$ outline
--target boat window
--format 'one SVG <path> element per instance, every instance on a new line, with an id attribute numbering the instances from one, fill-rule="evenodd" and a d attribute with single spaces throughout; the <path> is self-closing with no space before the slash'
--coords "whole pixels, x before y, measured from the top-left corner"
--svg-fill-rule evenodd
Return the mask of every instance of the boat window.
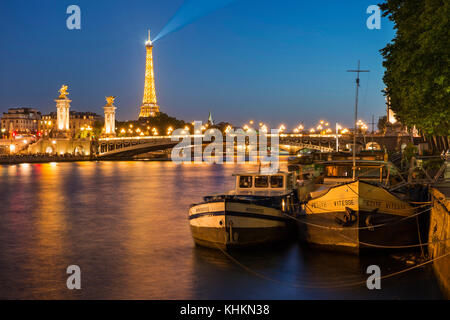
<path id="1" fill-rule="evenodd" d="M 366 166 L 368 167 L 361 166 L 357 166 L 357 177 L 362 178 L 377 178 L 381 176 L 385 178 L 387 174 L 387 170 L 382 170 L 382 166 Z M 352 177 L 353 172 L 352 165 L 346 166 L 326 166 L 326 177 Z"/>
<path id="2" fill-rule="evenodd" d="M 255 187 L 258 188 L 267 188 L 269 183 L 269 181 L 268 176 L 256 176 L 255 179 Z"/>
<path id="3" fill-rule="evenodd" d="M 270 183 L 272 188 L 282 188 L 283 186 L 283 176 L 271 176 Z"/>
<path id="4" fill-rule="evenodd" d="M 240 176 L 239 179 L 239 187 L 242 188 L 251 188 L 252 186 L 252 176 Z"/>
<path id="5" fill-rule="evenodd" d="M 329 177 L 352 177 L 353 172 L 352 170 L 352 166 L 327 166 L 326 169 L 326 176 Z"/>

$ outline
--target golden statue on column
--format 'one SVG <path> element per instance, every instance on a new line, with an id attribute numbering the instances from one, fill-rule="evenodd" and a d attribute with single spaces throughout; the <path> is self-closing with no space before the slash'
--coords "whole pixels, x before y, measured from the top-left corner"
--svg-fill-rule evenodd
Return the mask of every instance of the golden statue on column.
<path id="1" fill-rule="evenodd" d="M 70 104 L 71 100 L 67 98 L 68 92 L 68 87 L 67 85 L 63 85 L 59 91 L 60 95 L 57 99 L 55 99 L 57 110 L 57 129 L 60 131 L 69 131 L 70 129 L 69 123 L 70 117 Z"/>

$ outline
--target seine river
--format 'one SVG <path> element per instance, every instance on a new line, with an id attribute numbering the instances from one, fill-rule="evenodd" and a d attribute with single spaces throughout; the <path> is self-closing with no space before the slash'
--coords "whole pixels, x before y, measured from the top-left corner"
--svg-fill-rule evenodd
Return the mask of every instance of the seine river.
<path id="1" fill-rule="evenodd" d="M 192 241 L 187 217 L 189 204 L 201 201 L 203 195 L 228 191 L 234 187 L 232 173 L 253 168 L 234 165 L 176 165 L 171 162 L 91 162 L 0 166 L 0 299 L 259 299 L 414 299 L 443 298 L 430 266 L 381 281 L 381 290 L 368 290 L 365 285 L 345 286 L 367 280 L 366 268 L 372 264 L 380 265 L 382 276 L 408 267 L 406 263 L 390 255 L 359 257 L 312 250 L 293 243 L 276 248 L 232 253 L 234 261 L 219 251 L 196 247 Z M 68 290 L 66 268 L 70 265 L 78 265 L 81 269 L 81 290 Z"/>

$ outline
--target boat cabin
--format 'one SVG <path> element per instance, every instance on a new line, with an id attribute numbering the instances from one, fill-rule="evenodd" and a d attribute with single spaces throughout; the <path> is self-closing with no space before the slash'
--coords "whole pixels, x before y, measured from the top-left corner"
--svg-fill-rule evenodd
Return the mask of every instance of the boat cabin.
<path id="1" fill-rule="evenodd" d="M 273 196 L 279 196 L 291 193 L 295 189 L 296 181 L 295 173 L 289 172 L 279 172 L 272 174 L 252 173 L 234 174 L 236 180 L 235 195 Z"/>
<path id="2" fill-rule="evenodd" d="M 356 160 L 356 179 L 359 180 L 369 181 L 381 183 L 388 183 L 391 175 L 397 174 L 397 171 L 391 163 L 382 161 L 370 160 Z M 330 161 L 317 163 L 323 168 L 323 184 L 332 184 L 352 181 L 353 175 L 353 160 L 338 160 L 336 161 Z"/>

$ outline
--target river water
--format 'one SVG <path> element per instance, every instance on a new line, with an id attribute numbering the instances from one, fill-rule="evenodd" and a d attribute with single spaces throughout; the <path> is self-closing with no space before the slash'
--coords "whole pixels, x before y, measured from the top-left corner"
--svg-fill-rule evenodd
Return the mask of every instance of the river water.
<path id="1" fill-rule="evenodd" d="M 369 265 L 379 265 L 383 276 L 410 266 L 391 255 L 357 256 L 312 250 L 294 243 L 272 248 L 231 253 L 233 260 L 218 251 L 196 247 L 192 241 L 187 217 L 189 204 L 201 201 L 203 195 L 228 191 L 234 187 L 233 172 L 252 169 L 252 165 L 176 165 L 171 162 L 136 161 L 132 162 L 98 162 L 27 164 L 0 167 L 0 299 L 251 299 L 414 299 L 443 298 L 430 266 L 411 271 L 382 281 L 380 290 L 368 290 L 364 282 L 367 278 L 366 270 Z M 68 290 L 66 286 L 68 265 L 78 265 L 81 269 L 81 290 Z"/>

